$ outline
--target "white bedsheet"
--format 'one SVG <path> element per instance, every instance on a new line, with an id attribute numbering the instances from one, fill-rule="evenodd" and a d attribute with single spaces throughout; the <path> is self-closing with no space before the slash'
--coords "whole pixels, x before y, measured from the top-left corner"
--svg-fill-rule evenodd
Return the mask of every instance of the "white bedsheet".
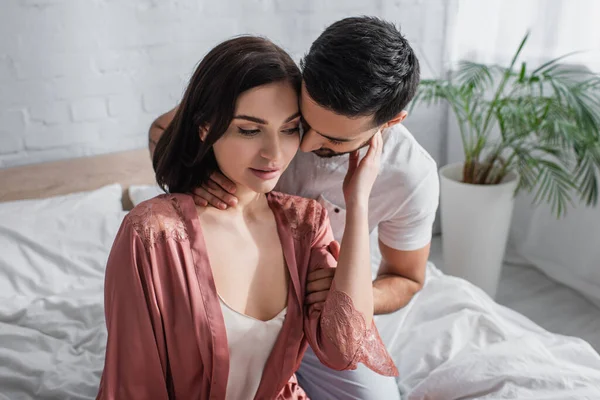
<path id="1" fill-rule="evenodd" d="M 104 267 L 112 241 L 124 214 L 120 213 L 40 215 L 6 217 L 0 221 L 0 360 L 0 400 L 40 399 L 95 399 L 102 369 L 106 336 L 103 309 L 103 289 Z M 427 284 L 406 308 L 394 314 L 377 317 L 377 324 L 396 361 L 401 374 L 400 383 L 407 399 L 475 399 L 600 399 L 600 357 L 582 340 L 550 334 L 520 315 L 494 303 L 481 291 L 465 281 L 444 275 L 429 264 Z"/>
<path id="2" fill-rule="evenodd" d="M 103 298 L 104 268 L 112 242 L 125 212 L 50 213 L 4 216 L 0 221 L 0 327 L 0 400 L 40 399 L 93 399 L 96 395 L 103 364 L 106 335 L 104 321 Z"/>
<path id="3" fill-rule="evenodd" d="M 600 399 L 600 357 L 587 342 L 580 339 L 549 333 L 523 316 L 492 301 L 483 291 L 464 280 L 442 274 L 433 264 L 428 264 L 427 284 L 405 309 L 393 314 L 376 317 L 377 325 L 384 340 L 393 355 L 400 372 L 399 384 L 407 399 L 447 400 L 456 399 L 500 399 L 539 400 Z"/>

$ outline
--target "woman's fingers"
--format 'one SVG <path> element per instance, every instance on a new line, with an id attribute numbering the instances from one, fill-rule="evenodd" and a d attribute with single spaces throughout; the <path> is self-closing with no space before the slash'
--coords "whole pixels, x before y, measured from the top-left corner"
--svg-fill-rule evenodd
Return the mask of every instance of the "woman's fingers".
<path id="1" fill-rule="evenodd" d="M 348 168 L 345 179 L 351 179 L 359 164 L 359 150 L 355 150 L 349 154 L 349 159 Z"/>
<path id="2" fill-rule="evenodd" d="M 380 129 L 374 136 L 373 138 L 374 140 L 375 156 L 381 154 L 383 146 L 382 133 Z"/>
<path id="3" fill-rule="evenodd" d="M 361 163 L 366 161 L 368 162 L 372 162 L 376 161 L 377 157 L 381 155 L 382 149 L 382 140 L 381 131 L 378 131 L 370 140 L 369 144 L 369 148 L 363 159 Z"/>

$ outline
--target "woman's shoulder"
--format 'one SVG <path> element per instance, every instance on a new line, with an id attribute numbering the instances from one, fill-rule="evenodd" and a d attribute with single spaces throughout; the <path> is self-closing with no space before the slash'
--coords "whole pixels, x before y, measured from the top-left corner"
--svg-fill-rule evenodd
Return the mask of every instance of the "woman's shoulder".
<path id="1" fill-rule="evenodd" d="M 298 236 L 304 237 L 306 234 L 318 231 L 326 215 L 325 209 L 316 200 L 274 191 L 269 194 L 270 202 L 273 202 L 286 219 L 293 232 Z"/>
<path id="2" fill-rule="evenodd" d="M 140 203 L 131 210 L 127 215 L 124 222 L 130 224 L 131 226 L 146 244 L 153 246 L 158 240 L 170 238 L 181 240 L 188 238 L 184 217 L 180 207 L 177 195 L 167 194 L 163 194 Z"/>

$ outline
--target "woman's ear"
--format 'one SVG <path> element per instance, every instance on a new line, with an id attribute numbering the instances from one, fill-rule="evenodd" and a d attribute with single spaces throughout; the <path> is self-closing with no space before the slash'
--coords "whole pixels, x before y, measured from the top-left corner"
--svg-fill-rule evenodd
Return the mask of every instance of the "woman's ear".
<path id="1" fill-rule="evenodd" d="M 200 139 L 203 143 L 205 141 L 208 134 L 208 129 L 209 129 L 207 125 L 199 127 L 199 133 Z"/>

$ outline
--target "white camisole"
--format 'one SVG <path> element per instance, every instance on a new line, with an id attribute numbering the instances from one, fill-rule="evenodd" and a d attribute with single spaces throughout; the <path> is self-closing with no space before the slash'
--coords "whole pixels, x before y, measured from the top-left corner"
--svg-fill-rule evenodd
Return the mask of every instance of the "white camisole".
<path id="1" fill-rule="evenodd" d="M 261 381 L 263 370 L 281 329 L 286 315 L 287 307 L 269 321 L 263 321 L 238 312 L 229 307 L 219 296 L 219 300 L 225 323 L 230 358 L 229 363 L 229 372 L 226 393 L 226 400 L 246 400 L 254 397 Z"/>

